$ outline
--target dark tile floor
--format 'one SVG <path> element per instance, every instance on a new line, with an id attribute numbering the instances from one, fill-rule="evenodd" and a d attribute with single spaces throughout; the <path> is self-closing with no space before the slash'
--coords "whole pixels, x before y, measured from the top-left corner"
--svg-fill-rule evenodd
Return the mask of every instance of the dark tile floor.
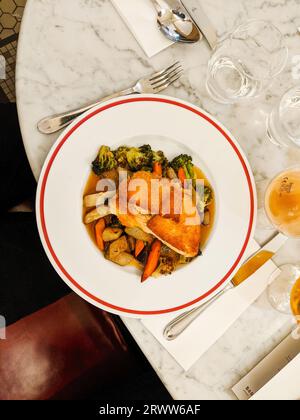
<path id="1" fill-rule="evenodd" d="M 0 5 L 0 56 L 2 56 L 0 63 L 0 103 L 15 102 L 15 70 L 16 60 L 17 42 L 20 25 L 26 1 L 27 0 L 1 0 Z"/>

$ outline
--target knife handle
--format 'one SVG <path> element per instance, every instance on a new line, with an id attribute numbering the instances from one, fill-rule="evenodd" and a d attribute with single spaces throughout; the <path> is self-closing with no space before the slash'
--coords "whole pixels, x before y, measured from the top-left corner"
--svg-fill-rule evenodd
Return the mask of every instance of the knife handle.
<path id="1" fill-rule="evenodd" d="M 180 315 L 169 323 L 165 328 L 163 334 L 165 338 L 169 341 L 176 339 L 181 333 L 185 331 L 192 322 L 201 314 L 207 309 L 221 296 L 234 287 L 232 283 L 229 283 L 227 286 L 209 300 L 203 304 L 195 308 Z"/>

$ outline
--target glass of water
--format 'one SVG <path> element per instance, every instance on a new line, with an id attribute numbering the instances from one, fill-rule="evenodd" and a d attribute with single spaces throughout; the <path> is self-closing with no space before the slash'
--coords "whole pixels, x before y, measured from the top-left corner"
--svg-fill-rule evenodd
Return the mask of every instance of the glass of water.
<path id="1" fill-rule="evenodd" d="M 230 35 L 218 44 L 209 62 L 207 80 L 207 89 L 210 94 L 217 102 L 224 103 L 234 103 L 244 99 L 257 97 L 269 87 L 272 81 L 284 68 L 286 64 L 288 56 L 288 49 L 286 45 L 282 34 L 274 25 L 268 22 L 259 20 L 251 20 L 241 25 Z"/>
<path id="2" fill-rule="evenodd" d="M 300 85 L 291 89 L 282 97 L 280 101 L 270 114 L 267 121 L 267 133 L 270 140 L 275 144 L 279 146 L 290 147 L 300 147 Z"/>

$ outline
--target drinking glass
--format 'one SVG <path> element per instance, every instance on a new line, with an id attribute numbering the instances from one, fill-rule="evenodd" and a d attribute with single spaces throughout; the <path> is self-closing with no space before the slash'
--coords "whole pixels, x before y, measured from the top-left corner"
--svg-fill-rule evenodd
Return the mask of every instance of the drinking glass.
<path id="1" fill-rule="evenodd" d="M 282 266 L 272 274 L 268 288 L 268 297 L 271 304 L 273 308 L 282 313 L 287 314 L 291 314 L 296 317 L 299 322 L 300 320 L 300 266 L 287 264 Z"/>
<path id="2" fill-rule="evenodd" d="M 267 120 L 267 133 L 270 140 L 275 144 L 279 146 L 290 147 L 300 147 L 300 86 L 294 87 L 284 94 L 279 103 L 274 108 Z"/>
<path id="3" fill-rule="evenodd" d="M 281 32 L 272 24 L 268 22 L 260 20 L 251 20 L 241 25 L 230 35 L 218 44 L 208 64 L 207 89 L 213 99 L 221 103 L 234 103 L 249 98 L 255 98 L 268 88 L 272 81 L 284 68 L 286 64 L 288 56 L 288 50 Z"/>
<path id="4" fill-rule="evenodd" d="M 288 169 L 278 175 L 270 182 L 265 195 L 265 211 L 268 218 L 271 223 L 278 231 L 291 238 L 300 238 L 300 166 Z M 300 266 L 288 264 L 280 267 L 271 277 L 268 289 L 268 297 L 272 306 L 280 312 L 289 313 L 293 311 L 294 315 L 300 316 Z"/>

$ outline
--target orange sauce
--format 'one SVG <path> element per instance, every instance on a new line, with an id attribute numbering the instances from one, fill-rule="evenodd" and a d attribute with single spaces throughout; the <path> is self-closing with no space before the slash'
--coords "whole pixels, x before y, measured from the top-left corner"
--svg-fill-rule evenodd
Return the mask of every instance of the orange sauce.
<path id="1" fill-rule="evenodd" d="M 215 198 L 214 196 L 212 203 L 206 208 L 209 210 L 210 214 L 210 222 L 209 226 L 206 226 L 202 225 L 201 228 L 201 246 L 202 250 L 203 248 L 206 244 L 211 234 L 213 229 L 216 211 L 216 207 Z M 206 176 L 205 175 L 198 167 L 194 166 L 195 175 L 197 179 L 202 180 L 204 181 L 204 185 L 210 187 L 213 191 L 213 189 Z"/>

